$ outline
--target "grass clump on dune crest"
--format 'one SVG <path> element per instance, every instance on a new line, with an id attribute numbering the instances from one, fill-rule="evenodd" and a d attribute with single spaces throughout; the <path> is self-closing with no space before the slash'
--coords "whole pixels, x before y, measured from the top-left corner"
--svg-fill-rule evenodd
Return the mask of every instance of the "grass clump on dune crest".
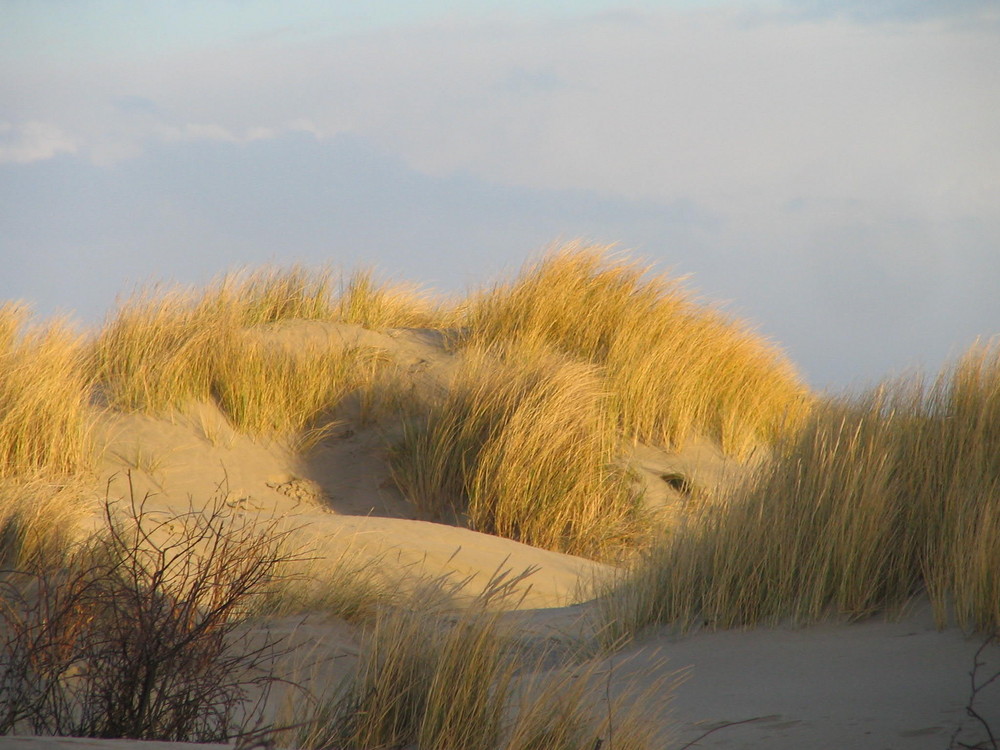
<path id="1" fill-rule="evenodd" d="M 943 627 L 952 615 L 960 625 L 988 630 L 1000 624 L 1000 439 L 1000 343 L 977 345 L 928 387 L 916 378 L 888 383 L 860 397 L 830 402 L 817 409 L 797 439 L 789 439 L 750 484 L 736 491 L 726 502 L 665 539 L 607 598 L 608 615 L 621 635 L 660 621 L 688 625 L 704 620 L 725 628 L 789 618 L 808 623 L 834 612 L 856 618 L 899 607 L 925 590 Z"/>
<path id="2" fill-rule="evenodd" d="M 91 468 L 94 458 L 91 433 L 90 381 L 85 368 L 85 353 L 82 338 L 66 325 L 58 321 L 44 325 L 30 325 L 28 311 L 17 304 L 0 305 L 0 479 L 20 477 L 72 475 Z"/>
<path id="3" fill-rule="evenodd" d="M 463 342 L 484 345 L 513 341 L 541 343 L 604 368 L 614 410 L 626 434 L 640 440 L 671 446 L 679 445 L 694 432 L 718 439 L 729 454 L 744 455 L 758 445 L 770 442 L 803 419 L 811 398 L 788 360 L 772 345 L 717 310 L 698 304 L 676 279 L 648 275 L 648 269 L 632 262 L 614 260 L 607 248 L 569 245 L 528 266 L 517 279 L 474 297 L 465 306 Z"/>
<path id="4" fill-rule="evenodd" d="M 307 347 L 297 352 L 265 344 L 246 334 L 252 327 L 289 319 L 340 320 L 343 300 L 334 297 L 334 283 L 330 273 L 293 267 L 227 275 L 205 290 L 149 290 L 126 301 L 100 332 L 93 346 L 94 372 L 110 407 L 163 415 L 197 401 L 215 400 L 237 429 L 253 435 L 280 436 L 313 429 L 312 420 L 336 405 L 345 394 L 373 378 L 380 360 L 373 350 L 354 348 L 335 350 Z"/>
<path id="5" fill-rule="evenodd" d="M 192 401 L 207 400 L 211 397 L 212 381 L 216 360 L 239 329 L 232 311 L 221 306 L 201 304 L 193 291 L 175 290 L 161 291 L 153 290 L 140 294 L 124 302 L 98 335 L 93 350 L 95 377 L 109 406 L 123 410 L 161 414 Z"/>
<path id="6" fill-rule="evenodd" d="M 27 308 L 13 304 L 0 305 L 0 559 L 5 567 L 32 561 L 58 561 L 67 540 L 86 510 L 79 481 L 94 468 L 97 453 L 93 440 L 94 411 L 90 403 L 92 382 L 87 373 L 85 347 L 81 336 L 64 323 L 32 324 Z"/>
<path id="7" fill-rule="evenodd" d="M 383 362 L 377 351 L 370 348 L 351 347 L 335 352 L 310 345 L 296 352 L 263 343 L 237 338 L 216 363 L 212 391 L 217 403 L 236 429 L 251 435 L 272 436 L 303 435 L 303 448 L 324 432 L 323 415 L 328 413 L 352 390 L 372 381 Z"/>
<path id="8" fill-rule="evenodd" d="M 414 285 L 376 282 L 373 271 L 362 269 L 345 276 L 336 275 L 328 268 L 313 269 L 295 265 L 287 268 L 271 267 L 227 274 L 205 290 L 203 303 L 206 307 L 227 310 L 234 314 L 240 326 L 251 326 L 293 319 L 352 323 L 374 330 L 397 327 L 430 327 L 439 316 L 434 302 Z"/>
<path id="9" fill-rule="evenodd" d="M 226 274 L 207 287 L 202 294 L 200 305 L 207 310 L 216 310 L 234 317 L 238 326 L 251 326 L 292 319 L 313 320 L 336 320 L 338 316 L 335 294 L 337 280 L 332 272 L 325 268 L 315 269 L 295 265 L 285 268 L 269 266 L 250 271 L 246 270 Z"/>
<path id="10" fill-rule="evenodd" d="M 337 302 L 337 318 L 343 322 L 356 324 L 372 330 L 380 330 L 388 328 L 416 328 L 435 327 L 442 322 L 442 314 L 430 297 L 414 286 L 405 284 L 379 285 L 374 281 L 372 271 L 360 270 L 350 276 Z"/>
<path id="11" fill-rule="evenodd" d="M 408 422 L 403 439 L 392 455 L 394 474 L 405 494 L 430 518 L 464 516 L 472 528 L 546 548 L 599 557 L 611 554 L 638 529 L 638 502 L 622 471 L 614 466 L 618 445 L 614 425 L 608 417 L 601 381 L 593 367 L 545 350 L 522 348 L 467 349 L 461 369 L 446 394 Z"/>

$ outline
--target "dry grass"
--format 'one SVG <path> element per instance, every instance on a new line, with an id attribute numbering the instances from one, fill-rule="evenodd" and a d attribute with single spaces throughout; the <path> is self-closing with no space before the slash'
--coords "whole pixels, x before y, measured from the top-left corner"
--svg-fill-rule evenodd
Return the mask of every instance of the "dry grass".
<path id="1" fill-rule="evenodd" d="M 406 284 L 384 285 L 375 284 L 372 271 L 362 270 L 354 273 L 347 281 L 337 303 L 337 319 L 347 323 L 353 323 L 375 331 L 390 328 L 427 328 L 440 326 L 443 314 L 436 303 L 425 293 L 415 286 Z"/>
<path id="2" fill-rule="evenodd" d="M 95 457 L 91 437 L 90 384 L 84 364 L 85 354 L 82 338 L 67 325 L 58 321 L 43 325 L 30 325 L 27 309 L 7 303 L 0 307 L 0 479 L 20 477 L 73 475 L 91 468 Z"/>
<path id="3" fill-rule="evenodd" d="M 788 617 L 807 623 L 833 613 L 859 619 L 881 610 L 896 611 L 922 590 L 929 595 L 941 627 L 952 617 L 962 626 L 991 630 L 1000 624 L 1000 455 L 1000 344 L 978 344 L 929 386 L 914 378 L 892 382 L 862 396 L 828 403 L 817 411 L 797 439 L 790 439 L 749 485 L 737 491 L 728 501 L 667 538 L 605 601 L 613 635 L 629 634 L 652 622 L 678 622 L 686 626 L 702 621 L 724 627 L 776 621 Z"/>
<path id="4" fill-rule="evenodd" d="M 718 439 L 726 452 L 743 457 L 761 443 L 771 442 L 806 415 L 811 397 L 786 358 L 772 345 L 720 311 L 700 304 L 675 279 L 650 275 L 644 266 L 611 257 L 608 248 L 569 245 L 526 267 L 517 280 L 499 285 L 469 300 L 465 305 L 463 342 L 484 345 L 521 341 L 546 344 L 566 354 L 603 368 L 614 411 L 626 435 L 651 443 L 679 446 L 694 432 Z"/>
<path id="5" fill-rule="evenodd" d="M 334 282 L 327 271 L 310 272 L 296 267 L 284 271 L 272 269 L 227 276 L 201 292 L 187 290 L 147 291 L 125 302 L 102 330 L 93 347 L 94 371 L 110 407 L 163 415 L 197 401 L 215 400 L 237 429 L 256 436 L 316 435 L 314 421 L 333 408 L 346 393 L 372 380 L 381 361 L 373 350 L 352 348 L 337 350 L 308 347 L 296 352 L 260 342 L 245 332 L 257 326 L 292 318 L 334 320 L 340 316 L 339 303 L 331 296 Z"/>
<path id="6" fill-rule="evenodd" d="M 9 304 L 0 306 L 0 558 L 8 566 L 46 559 L 54 562 L 61 556 L 67 536 L 85 511 L 78 479 L 93 468 L 97 453 L 92 440 L 93 411 L 90 405 L 90 381 L 86 373 L 85 350 L 81 336 L 60 321 L 43 325 L 31 324 L 26 308 Z"/>
<path id="7" fill-rule="evenodd" d="M 150 290 L 125 301 L 100 332 L 94 344 L 93 355 L 95 374 L 109 406 L 123 410 L 137 410 L 161 415 L 192 401 L 204 401 L 210 398 L 216 362 L 238 331 L 238 322 L 231 310 L 217 304 L 205 304 L 192 291 L 178 290 L 159 291 Z"/>
<path id="8" fill-rule="evenodd" d="M 212 392 L 220 408 L 237 430 L 255 436 L 298 436 L 299 447 L 303 448 L 320 436 L 332 421 L 328 414 L 349 392 L 372 381 L 384 360 L 375 349 L 367 348 L 346 348 L 338 351 L 312 346 L 293 351 L 248 339 L 236 338 L 215 364 Z"/>
<path id="9" fill-rule="evenodd" d="M 41 479 L 24 480 L 0 479 L 0 568 L 58 567 L 86 518 L 93 510 L 93 504 L 85 500 L 86 495 L 79 481 L 70 480 L 65 484 L 57 484 Z"/>
<path id="10" fill-rule="evenodd" d="M 628 686 L 614 697 L 605 692 L 611 680 L 602 661 L 582 662 L 550 652 L 527 657 L 506 629 L 500 612 L 474 607 L 459 614 L 409 609 L 384 610 L 369 628 L 356 670 L 346 683 L 298 713 L 293 722 L 304 724 L 293 745 L 306 749 L 418 747 L 422 750 L 497 750 L 589 750 L 604 744 L 625 750 L 661 747 L 662 707 L 670 692 L 661 683 L 645 690 Z"/>
<path id="11" fill-rule="evenodd" d="M 220 276 L 205 288 L 197 293 L 198 305 L 206 314 L 219 313 L 232 318 L 239 328 L 292 319 L 313 320 L 337 320 L 337 308 L 335 298 L 337 278 L 329 268 L 309 268 L 297 265 L 287 267 L 266 266 L 255 270 L 243 269 Z"/>
<path id="12" fill-rule="evenodd" d="M 614 426 L 607 415 L 601 380 L 593 367 L 541 349 L 516 348 L 484 350 L 470 347 L 449 392 L 439 401 L 427 404 L 423 414 L 410 422 L 391 459 L 398 485 L 424 515 L 434 519 L 464 516 L 471 528 L 546 548 L 599 557 L 612 555 L 635 535 L 640 524 L 637 498 L 622 471 L 613 465 L 618 446 Z"/>

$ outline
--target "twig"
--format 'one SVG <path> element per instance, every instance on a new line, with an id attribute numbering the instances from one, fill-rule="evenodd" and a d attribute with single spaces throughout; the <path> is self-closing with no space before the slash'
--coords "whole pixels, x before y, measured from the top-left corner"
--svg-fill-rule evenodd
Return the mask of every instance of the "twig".
<path id="1" fill-rule="evenodd" d="M 705 732 L 681 747 L 677 750 L 686 750 L 694 746 L 699 742 L 708 736 L 717 731 L 735 726 L 756 722 L 769 718 L 764 716 L 760 716 L 737 721 L 726 722 L 710 729 Z"/>
<path id="2" fill-rule="evenodd" d="M 978 748 L 991 747 L 995 750 L 1000 750 L 997 739 L 992 730 L 990 725 L 982 715 L 975 710 L 974 705 L 981 691 L 1000 678 L 1000 670 L 977 685 L 977 675 L 980 668 L 987 663 L 979 659 L 987 647 L 996 642 L 1000 642 L 1000 634 L 994 633 L 981 644 L 974 657 L 973 668 L 970 673 L 971 689 L 969 700 L 966 706 L 966 712 L 969 717 L 977 721 L 984 729 L 987 735 L 989 744 L 981 743 L 971 746 L 960 742 L 959 744 L 967 748 Z"/>

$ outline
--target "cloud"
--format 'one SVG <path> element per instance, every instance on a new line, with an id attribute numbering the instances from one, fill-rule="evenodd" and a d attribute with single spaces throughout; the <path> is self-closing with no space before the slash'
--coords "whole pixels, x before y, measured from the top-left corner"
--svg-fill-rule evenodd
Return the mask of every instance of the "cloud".
<path id="1" fill-rule="evenodd" d="M 995 250 L 1000 224 L 977 219 L 943 223 L 932 218 L 873 224 L 843 218 L 823 226 L 792 222 L 786 227 L 735 225 L 690 199 L 669 203 L 615 198 L 597 191 L 537 189 L 499 185 L 471 175 L 427 176 L 364 138 L 349 135 L 320 140 L 308 133 L 288 133 L 242 144 L 219 140 L 179 140 L 150 145 L 143 154 L 104 168 L 73 154 L 42 162 L 0 166 L 0 251 L 7 272 L 0 278 L 0 298 L 33 298 L 44 315 L 69 307 L 94 323 L 131 284 L 154 278 L 201 284 L 230 267 L 268 262 L 373 266 L 385 276 L 420 282 L 446 292 L 461 291 L 515 271 L 524 259 L 560 238 L 616 242 L 678 275 L 694 274 L 690 284 L 708 300 L 728 302 L 727 308 L 781 343 L 817 387 L 873 380 L 916 363 L 933 368 L 979 335 L 999 334 L 1000 300 L 992 287 L 1000 276 L 1000 257 Z"/>
<path id="2" fill-rule="evenodd" d="M 616 240 L 686 274 L 711 298 L 721 298 L 787 345 L 816 383 L 841 383 L 858 374 L 868 379 L 919 356 L 934 364 L 957 342 L 997 331 L 996 261 L 1000 232 L 1000 34 L 988 8 L 968 2 L 962 14 L 939 13 L 940 3 L 906 15 L 899 3 L 840 14 L 829 4 L 805 2 L 794 12 L 725 7 L 704 11 L 638 10 L 543 19 L 502 13 L 332 33 L 227 37 L 224 43 L 167 48 L 122 59 L 47 57 L 0 76 L 5 131 L 0 135 L 0 188 L 7 184 L 4 258 L 20 258 L 21 270 L 3 281 L 13 296 L 52 294 L 47 279 L 67 267 L 63 298 L 83 300 L 86 257 L 105 274 L 92 284 L 105 291 L 78 306 L 105 304 L 124 282 L 158 269 L 202 277 L 237 262 L 336 257 L 348 265 L 370 261 L 394 274 L 453 288 L 488 278 L 560 236 Z M 41 248 L 66 260 L 30 270 Z"/>
<path id="3" fill-rule="evenodd" d="M 1000 131 L 1000 37 L 995 28 L 959 28 L 929 21 L 902 33 L 891 27 L 856 23 L 848 16 L 814 13 L 797 19 L 743 10 L 602 13 L 566 20 L 460 20 L 325 39 L 299 38 L 276 44 L 249 40 L 132 61 L 126 66 L 88 62 L 40 71 L 32 105 L 8 120 L 35 119 L 32 109 L 44 109 L 79 148 L 133 153 L 158 140 L 207 138 L 235 142 L 278 136 L 303 119 L 318 138 L 355 132 L 404 157 L 410 165 L 433 176 L 465 172 L 504 184 L 534 188 L 600 190 L 618 196 L 669 202 L 685 196 L 742 220 L 767 212 L 776 221 L 784 204 L 802 198 L 812 205 L 861 199 L 881 214 L 999 210 L 1000 155 L 994 134 Z"/>
<path id="4" fill-rule="evenodd" d="M 785 5 L 801 16 L 822 17 L 840 16 L 865 23 L 880 22 L 920 22 L 928 20 L 944 19 L 1000 22 L 1000 15 L 994 0 L 789 0 Z"/>
<path id="5" fill-rule="evenodd" d="M 28 121 L 16 125 L 9 122 L 0 122 L 0 163 L 28 163 L 52 158 L 60 153 L 75 153 L 79 147 L 75 138 L 64 132 L 57 126 L 51 123 L 36 121 Z"/>

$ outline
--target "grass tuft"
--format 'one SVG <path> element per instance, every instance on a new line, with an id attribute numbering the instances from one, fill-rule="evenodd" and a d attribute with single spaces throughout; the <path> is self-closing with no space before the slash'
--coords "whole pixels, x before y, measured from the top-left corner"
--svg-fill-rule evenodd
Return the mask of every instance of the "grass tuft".
<path id="1" fill-rule="evenodd" d="M 652 443 L 678 447 L 695 432 L 718 440 L 727 453 L 744 457 L 756 446 L 771 442 L 803 419 L 810 402 L 809 394 L 787 359 L 774 346 L 717 310 L 697 303 L 677 279 L 650 275 L 647 267 L 613 257 L 607 248 L 574 244 L 560 248 L 525 268 L 517 279 L 471 298 L 465 307 L 463 343 L 487 345 L 517 341 L 548 345 L 566 354 L 601 367 L 606 376 L 614 413 L 627 436 Z"/>
<path id="2" fill-rule="evenodd" d="M 372 330 L 383 330 L 389 328 L 422 328 L 435 327 L 440 321 L 440 314 L 436 306 L 427 295 L 414 286 L 402 284 L 378 286 L 374 280 L 373 273 L 368 270 L 361 270 L 354 273 L 347 281 L 337 303 L 337 318 L 343 322 L 356 324 Z"/>
<path id="3" fill-rule="evenodd" d="M 882 610 L 897 611 L 921 591 L 929 595 L 940 627 L 952 617 L 962 626 L 990 630 L 1000 625 L 1000 510 L 1000 343 L 976 345 L 928 386 L 917 377 L 891 382 L 859 397 L 831 401 L 817 409 L 797 438 L 789 438 L 749 484 L 668 537 L 605 599 L 611 638 L 633 633 L 651 623 L 677 622 L 686 627 L 701 622 L 728 628 L 787 618 L 809 623 L 831 614 L 860 619 Z"/>
<path id="4" fill-rule="evenodd" d="M 216 362 L 212 390 L 215 400 L 236 429 L 249 435 L 274 437 L 309 434 L 314 438 L 322 436 L 325 426 L 321 421 L 349 392 L 373 379 L 384 360 L 375 349 L 367 348 L 347 348 L 337 351 L 315 346 L 307 346 L 295 351 L 249 339 L 236 338 Z"/>
<path id="5" fill-rule="evenodd" d="M 617 436 L 606 409 L 601 380 L 593 367 L 541 349 L 521 348 L 468 349 L 460 369 L 445 396 L 427 405 L 423 414 L 410 422 L 391 459 L 397 483 L 423 514 L 434 519 L 464 516 L 471 528 L 546 548 L 598 557 L 615 555 L 640 527 L 638 500 L 624 474 L 613 462 L 617 454 Z"/>
<path id="6" fill-rule="evenodd" d="M 305 347 L 297 351 L 267 345 L 248 333 L 253 327 L 291 318 L 336 319 L 340 310 L 331 296 L 332 280 L 327 272 L 312 273 L 295 266 L 287 270 L 266 269 L 254 273 L 226 276 L 201 293 L 184 290 L 146 291 L 125 302 L 101 331 L 92 347 L 95 376 L 110 407 L 163 415 L 197 401 L 215 400 L 237 429 L 252 435 L 273 437 L 315 432 L 313 421 L 334 407 L 345 394 L 373 378 L 380 361 L 374 350 L 352 348 L 340 350 Z"/>
<path id="7" fill-rule="evenodd" d="M 658 714 L 669 692 L 661 683 L 646 691 L 630 685 L 613 698 L 606 693 L 612 675 L 602 675 L 603 661 L 581 662 L 549 650 L 534 657 L 524 655 L 503 623 L 502 613 L 473 607 L 459 614 L 409 609 L 385 609 L 367 631 L 356 670 L 345 683 L 298 714 L 291 723 L 303 725 L 293 745 L 308 750 L 333 747 L 349 750 L 382 747 L 418 747 L 422 750 L 496 750 L 588 750 L 605 745 L 630 750 L 662 747 L 662 737 L 656 737 L 663 720 Z"/>
<path id="8" fill-rule="evenodd" d="M 42 325 L 31 325 L 26 308 L 13 304 L 0 305 L 0 479 L 74 475 L 92 468 L 95 457 L 91 433 L 90 383 L 85 366 L 85 353 L 82 338 L 65 323 L 58 321 Z"/>

